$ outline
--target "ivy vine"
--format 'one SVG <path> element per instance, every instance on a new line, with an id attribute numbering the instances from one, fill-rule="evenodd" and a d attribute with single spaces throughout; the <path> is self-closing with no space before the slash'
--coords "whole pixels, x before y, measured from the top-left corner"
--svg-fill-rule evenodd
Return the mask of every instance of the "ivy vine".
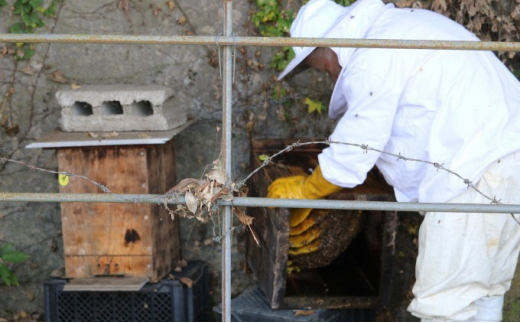
<path id="1" fill-rule="evenodd" d="M 290 9 L 286 9 L 282 8 L 279 0 L 256 0 L 256 3 L 258 10 L 252 14 L 252 22 L 258 29 L 262 36 L 271 37 L 279 37 L 288 36 L 290 31 L 290 27 L 295 17 L 295 12 Z M 278 72 L 283 70 L 294 57 L 295 55 L 291 47 L 284 47 L 272 56 L 270 62 L 270 68 L 271 68 Z M 333 0 L 337 3 L 344 6 L 348 6 L 354 1 L 350 0 Z"/>
<path id="2" fill-rule="evenodd" d="M 13 4 L 9 5 L 6 0 L 0 0 L 0 10 L 4 7 L 8 7 L 12 15 L 19 16 L 21 21 L 16 22 L 10 26 L 9 31 L 10 33 L 21 34 L 29 34 L 34 33 L 37 28 L 45 27 L 44 17 L 51 17 L 55 15 L 58 2 L 63 0 L 54 0 L 46 7 L 43 6 L 43 0 L 15 0 Z M 17 60 L 29 60 L 34 54 L 34 49 L 32 44 L 22 43 L 17 43 L 13 57 Z"/>

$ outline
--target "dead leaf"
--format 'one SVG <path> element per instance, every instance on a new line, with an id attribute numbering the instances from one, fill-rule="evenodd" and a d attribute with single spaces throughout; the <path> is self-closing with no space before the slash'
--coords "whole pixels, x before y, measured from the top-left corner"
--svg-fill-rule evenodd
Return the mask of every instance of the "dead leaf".
<path id="1" fill-rule="evenodd" d="M 69 80 L 68 80 L 63 76 L 61 71 L 59 70 L 57 70 L 51 74 L 48 78 L 52 81 L 58 83 L 65 84 L 69 83 Z"/>
<path id="2" fill-rule="evenodd" d="M 184 16 L 179 17 L 177 21 L 180 26 L 181 24 L 181 26 L 185 24 L 187 22 L 187 18 L 183 15 Z"/>
<path id="3" fill-rule="evenodd" d="M 7 53 L 8 55 L 8 50 L 7 46 L 2 46 L 4 47 L 0 48 L 0 56 L 2 57 L 6 55 Z"/>
<path id="4" fill-rule="evenodd" d="M 229 189 L 227 188 L 217 188 L 215 194 L 212 196 L 211 203 L 214 203 L 220 196 L 227 195 L 229 193 Z"/>
<path id="5" fill-rule="evenodd" d="M 294 316 L 307 316 L 312 315 L 314 314 L 314 310 L 295 310 L 294 312 Z"/>
<path id="6" fill-rule="evenodd" d="M 198 201 L 196 197 L 190 192 L 188 190 L 185 195 L 185 200 L 187 208 L 193 213 L 195 214 L 197 210 L 198 205 Z"/>
<path id="7" fill-rule="evenodd" d="M 266 120 L 267 116 L 267 112 L 266 109 L 262 109 L 262 111 L 258 114 L 257 118 L 262 121 Z"/>
<path id="8" fill-rule="evenodd" d="M 118 4 L 118 9 L 123 10 L 128 16 L 129 12 L 129 0 L 120 0 Z"/>
<path id="9" fill-rule="evenodd" d="M 27 299 L 31 301 L 33 301 L 35 298 L 35 294 L 33 292 L 29 291 L 26 294 Z"/>
<path id="10" fill-rule="evenodd" d="M 95 133 L 91 132 L 88 132 L 87 135 L 89 137 L 95 138 L 99 137 L 99 135 Z"/>
<path id="11" fill-rule="evenodd" d="M 189 288 L 192 288 L 194 283 L 190 278 L 184 277 L 180 277 L 179 280 L 183 283 Z"/>
<path id="12" fill-rule="evenodd" d="M 285 111 L 284 107 L 280 105 L 277 110 L 276 113 L 277 111 L 277 119 L 280 121 L 285 121 Z"/>
<path id="13" fill-rule="evenodd" d="M 160 11 L 162 10 L 158 7 L 154 9 L 153 12 L 153 16 L 156 17 L 158 16 L 159 11 Z"/>
<path id="14" fill-rule="evenodd" d="M 147 134 L 142 134 L 138 135 L 139 138 L 144 139 L 151 139 L 152 137 L 151 135 Z"/>
<path id="15" fill-rule="evenodd" d="M 255 60 L 251 59 L 250 59 L 248 60 L 247 61 L 247 65 L 251 68 L 256 71 L 260 71 L 263 70 L 264 66 L 263 64 Z"/>
<path id="16" fill-rule="evenodd" d="M 120 136 L 118 132 L 114 131 L 111 133 L 107 134 L 102 137 L 107 138 L 111 138 L 118 137 Z"/>
<path id="17" fill-rule="evenodd" d="M 76 90 L 80 88 L 81 86 L 77 84 L 73 84 L 75 83 L 71 84 L 71 86 L 72 90 Z"/>
<path id="18" fill-rule="evenodd" d="M 5 133 L 9 136 L 13 136 L 19 133 L 19 126 L 15 124 L 16 125 L 12 125 L 5 128 Z"/>
<path id="19" fill-rule="evenodd" d="M 189 190 L 190 187 L 195 187 L 193 186 L 199 185 L 200 180 L 192 178 L 186 178 L 182 180 L 172 188 L 165 193 L 165 194 L 176 193 L 182 193 L 188 190 Z"/>
<path id="20" fill-rule="evenodd" d="M 174 2 L 170 0 L 167 2 L 168 9 L 169 7 L 170 12 L 174 10 L 175 6 Z"/>
<path id="21" fill-rule="evenodd" d="M 235 206 L 234 209 L 235 213 L 236 213 L 239 220 L 239 221 L 245 225 L 251 225 L 253 222 L 254 218 L 245 214 L 241 209 Z"/>
<path id="22" fill-rule="evenodd" d="M 32 69 L 30 65 L 31 64 L 27 64 L 26 66 L 25 64 L 25 67 L 21 69 L 21 73 L 22 72 L 27 75 L 32 75 L 34 74 Z"/>
<path id="23" fill-rule="evenodd" d="M 250 133 L 253 131 L 254 126 L 254 122 L 255 121 L 251 120 L 247 122 L 246 125 L 246 130 L 249 134 Z"/>
<path id="24" fill-rule="evenodd" d="M 225 185 L 226 181 L 226 177 L 224 173 L 215 169 L 206 175 L 210 180 L 213 180 L 222 185 Z"/>

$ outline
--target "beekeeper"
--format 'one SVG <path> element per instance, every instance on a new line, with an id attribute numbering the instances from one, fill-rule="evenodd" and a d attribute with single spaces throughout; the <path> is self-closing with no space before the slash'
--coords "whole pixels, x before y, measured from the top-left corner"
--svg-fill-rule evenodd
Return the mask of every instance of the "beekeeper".
<path id="1" fill-rule="evenodd" d="M 330 102 L 329 117 L 339 120 L 329 140 L 361 144 L 386 152 L 437 163 L 470 181 L 484 194 L 508 204 L 520 204 L 520 84 L 508 69 L 489 51 L 294 47 L 295 57 L 279 77 L 281 79 L 298 66 L 315 67 L 328 74 L 336 82 Z M 415 316 L 427 321 L 501 321 L 504 293 L 510 288 L 518 257 L 520 245 L 520 226 L 510 214 L 492 214 L 427 212 L 419 233 L 419 251 L 416 268 L 416 282 L 413 289 L 414 299 L 407 309 Z M 344 188 L 351 188 L 364 182 L 367 173 L 375 164 L 394 189 L 397 202 L 491 203 L 489 199 L 470 187 L 461 178 L 427 163 L 408 161 L 373 151 L 346 145 L 332 144 L 319 155 L 319 165 L 312 175 L 305 177 L 298 176 L 278 179 L 269 188 L 268 196 L 278 198 L 321 198 Z M 291 27 L 291 37 L 478 41 L 477 37 L 455 22 L 443 16 L 427 10 L 396 8 L 379 0 L 360 0 L 348 7 L 341 6 L 330 0 L 310 0 L 299 12 Z M 293 217 L 304 218 L 310 210 L 294 209 Z"/>

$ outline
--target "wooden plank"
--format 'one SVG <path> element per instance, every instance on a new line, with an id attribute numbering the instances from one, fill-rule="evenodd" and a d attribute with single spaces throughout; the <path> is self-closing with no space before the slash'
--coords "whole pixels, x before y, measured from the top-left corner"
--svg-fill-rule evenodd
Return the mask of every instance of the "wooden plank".
<path id="1" fill-rule="evenodd" d="M 154 275 L 151 281 L 158 281 L 174 269 L 181 257 L 179 234 L 179 217 L 172 218 L 164 207 L 156 204 L 151 205 L 152 211 L 151 226 L 153 234 L 152 239 L 154 258 L 153 266 L 154 270 Z M 149 176 L 149 194 L 161 194 L 167 191 L 176 184 L 175 153 L 175 144 L 173 139 L 166 144 L 158 146 L 150 147 L 147 151 L 147 168 Z"/>
<path id="2" fill-rule="evenodd" d="M 122 203 L 62 203 L 62 217 L 63 235 L 65 256 L 153 255 L 151 226 L 152 210 L 150 205 L 141 205 Z M 113 146 L 111 147 L 79 148 L 67 148 L 58 150 L 59 170 L 72 173 L 84 175 L 101 184 L 106 185 L 115 193 L 127 193 L 148 194 L 148 181 L 146 169 L 146 152 L 144 146 L 126 147 Z M 77 177 L 70 177 L 68 185 L 60 187 L 60 192 L 67 193 L 102 193 L 101 188 L 89 182 Z M 149 272 L 147 267 L 142 268 L 138 266 L 134 268 L 132 275 L 144 275 Z M 95 267 L 81 270 L 85 272 L 95 272 L 98 264 L 89 262 L 83 264 Z M 77 270 L 69 268 L 66 262 L 66 269 L 67 275 L 75 277 Z"/>
<path id="3" fill-rule="evenodd" d="M 67 132 L 57 129 L 50 133 L 38 139 L 24 148 L 53 148 L 76 147 L 110 146 L 115 145 L 152 145 L 163 144 L 169 141 L 176 135 L 194 123 L 196 120 L 191 119 L 184 124 L 174 129 L 166 131 L 117 132 L 117 136 L 112 132 Z"/>
<path id="4" fill-rule="evenodd" d="M 143 277 L 96 277 L 94 278 L 75 278 L 66 283 L 63 289 L 65 291 L 139 291 L 147 282 L 149 278 Z"/>
<path id="5" fill-rule="evenodd" d="M 153 269 L 152 267 L 153 259 L 151 255 L 137 255 L 127 256 L 123 255 L 105 256 L 67 256 L 66 254 L 65 259 L 66 277 L 71 278 L 85 278 L 97 276 L 109 276 L 120 275 L 132 277 L 153 277 Z"/>

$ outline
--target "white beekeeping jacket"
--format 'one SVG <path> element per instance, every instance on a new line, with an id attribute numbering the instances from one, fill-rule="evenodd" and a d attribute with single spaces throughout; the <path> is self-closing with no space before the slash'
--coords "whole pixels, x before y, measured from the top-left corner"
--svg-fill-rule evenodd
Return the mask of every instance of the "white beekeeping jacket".
<path id="1" fill-rule="evenodd" d="M 520 149 L 520 84 L 508 69 L 489 51 L 332 48 L 337 53 L 342 70 L 331 98 L 329 114 L 334 119 L 341 117 L 330 139 L 336 141 L 363 144 L 376 149 L 406 157 L 439 163 L 476 184 L 489 164 Z M 364 152 L 358 147 L 333 144 L 319 155 L 319 161 L 326 179 L 339 186 L 353 187 L 363 182 L 368 171 L 376 164 L 394 190 L 398 201 L 444 202 L 467 190 L 467 185 L 460 178 L 425 163 L 400 160 L 395 157 L 372 151 Z M 359 0 L 353 8 L 350 19 L 346 19 L 331 38 L 347 38 L 431 40 L 479 40 L 459 24 L 433 12 L 417 9 L 397 9 L 378 0 Z"/>

